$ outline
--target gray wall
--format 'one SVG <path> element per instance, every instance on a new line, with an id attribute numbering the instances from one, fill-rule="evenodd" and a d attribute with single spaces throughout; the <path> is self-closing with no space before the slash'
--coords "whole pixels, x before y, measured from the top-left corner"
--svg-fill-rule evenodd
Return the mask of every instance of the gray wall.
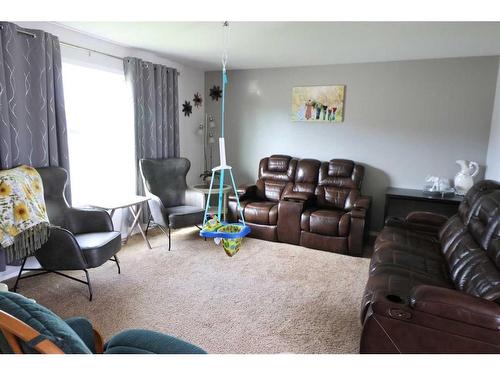
<path id="1" fill-rule="evenodd" d="M 495 180 L 500 181 L 500 68 L 499 73 L 497 79 L 497 86 L 494 105 L 493 113 L 492 117 L 490 134 L 487 158 L 486 178 Z"/>
<path id="2" fill-rule="evenodd" d="M 233 165 L 238 184 L 253 182 L 257 176 L 258 161 L 264 156 L 277 153 L 287 154 L 298 157 L 325 160 L 340 158 L 351 159 L 366 165 L 363 193 L 373 196 L 372 230 L 381 228 L 385 190 L 387 186 L 421 188 L 428 173 L 453 178 L 458 169 L 454 161 L 458 159 L 475 160 L 481 164 L 484 172 L 499 59 L 495 57 L 479 57 L 380 63 L 354 64 L 308 67 L 230 71 L 226 113 L 226 139 L 228 164 Z M 338 124 L 291 123 L 290 116 L 292 86 L 346 84 L 345 122 Z M 220 72 L 207 72 L 205 76 L 206 99 L 206 111 L 220 119 L 220 102 L 213 101 L 208 95 L 208 90 L 215 84 L 220 84 Z"/>

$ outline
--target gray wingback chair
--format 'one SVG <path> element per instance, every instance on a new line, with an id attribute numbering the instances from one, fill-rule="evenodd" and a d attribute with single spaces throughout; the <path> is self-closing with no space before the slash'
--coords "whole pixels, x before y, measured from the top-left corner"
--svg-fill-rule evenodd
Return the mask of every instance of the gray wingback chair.
<path id="1" fill-rule="evenodd" d="M 171 229 L 181 228 L 191 226 L 197 226 L 202 224 L 204 215 L 203 202 L 203 194 L 188 188 L 186 181 L 186 177 L 190 167 L 190 161 L 185 158 L 170 158 L 166 159 L 140 159 L 140 169 L 147 197 L 151 198 L 148 202 L 153 222 L 157 224 L 160 228 L 169 237 L 169 252 L 171 249 Z"/>
<path id="2" fill-rule="evenodd" d="M 99 267 L 107 261 L 110 260 L 115 262 L 120 274 L 120 265 L 116 255 L 121 248 L 121 233 L 114 230 L 110 216 L 106 211 L 94 209 L 77 209 L 69 206 L 64 195 L 68 179 L 68 175 L 65 169 L 57 167 L 36 168 L 42 179 L 44 191 L 44 197 L 51 226 L 49 239 L 40 249 L 35 252 L 35 256 L 42 267 L 42 272 L 21 276 L 22 272 L 27 270 L 36 271 L 41 269 L 25 268 L 26 258 L 24 259 L 13 290 L 16 291 L 20 279 L 36 276 L 47 273 L 55 273 L 87 285 L 89 290 L 89 299 L 92 300 L 92 291 L 88 269 Z M 81 270 L 85 272 L 86 282 L 58 271 Z"/>

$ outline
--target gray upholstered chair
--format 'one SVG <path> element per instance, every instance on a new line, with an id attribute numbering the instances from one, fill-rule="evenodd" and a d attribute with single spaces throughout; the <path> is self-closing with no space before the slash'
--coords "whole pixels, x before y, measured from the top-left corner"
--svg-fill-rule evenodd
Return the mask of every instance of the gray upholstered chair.
<path id="1" fill-rule="evenodd" d="M 140 159 L 140 169 L 147 197 L 151 198 L 148 202 L 153 222 L 157 224 L 160 228 L 169 237 L 169 252 L 171 248 L 171 229 L 181 228 L 191 226 L 197 226 L 202 224 L 204 215 L 203 202 L 203 194 L 188 188 L 186 181 L 186 176 L 190 168 L 190 161 L 185 158 L 170 158 L 166 159 Z"/>
<path id="2" fill-rule="evenodd" d="M 113 230 L 113 225 L 109 214 L 103 210 L 91 209 L 78 209 L 70 207 L 67 202 L 65 196 L 68 175 L 65 169 L 57 167 L 36 168 L 42 179 L 44 191 L 44 197 L 51 226 L 49 239 L 40 249 L 35 252 L 35 256 L 42 267 L 41 272 L 21 276 L 24 270 L 37 271 L 41 269 L 25 268 L 26 258 L 24 259 L 13 290 L 16 291 L 20 279 L 36 276 L 47 273 L 54 273 L 88 285 L 90 300 L 92 300 L 92 291 L 88 269 L 99 267 L 109 260 L 116 262 L 120 274 L 120 265 L 116 255 L 121 248 L 121 233 Z M 83 270 L 86 276 L 86 282 L 58 271 Z"/>

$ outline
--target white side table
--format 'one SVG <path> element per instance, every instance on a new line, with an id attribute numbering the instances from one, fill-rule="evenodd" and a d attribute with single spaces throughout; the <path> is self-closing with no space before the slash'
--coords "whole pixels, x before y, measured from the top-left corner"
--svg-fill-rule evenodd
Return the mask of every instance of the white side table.
<path id="1" fill-rule="evenodd" d="M 223 218 L 224 222 L 226 220 L 227 208 L 227 196 L 228 194 L 231 190 L 232 189 L 230 185 L 223 185 Z M 204 200 L 203 205 L 205 208 L 206 204 L 206 199 L 210 199 L 208 196 L 210 189 L 208 188 L 210 187 L 203 184 L 199 184 L 201 185 L 197 185 L 191 186 L 191 188 L 204 194 Z M 212 187 L 211 194 L 209 195 L 218 195 L 220 190 L 218 183 L 216 187 Z"/>
<path id="2" fill-rule="evenodd" d="M 103 202 L 98 202 L 88 205 L 91 207 L 103 209 L 110 212 L 111 219 L 117 209 L 124 209 L 128 208 L 132 215 L 134 219 L 133 223 L 128 232 L 124 242 L 126 244 L 134 228 L 137 227 L 148 247 L 150 250 L 152 248 L 139 222 L 140 217 L 142 213 L 142 209 L 143 203 L 149 202 L 150 198 L 142 196 L 129 196 L 131 197 L 123 198 L 109 199 L 109 201 Z"/>

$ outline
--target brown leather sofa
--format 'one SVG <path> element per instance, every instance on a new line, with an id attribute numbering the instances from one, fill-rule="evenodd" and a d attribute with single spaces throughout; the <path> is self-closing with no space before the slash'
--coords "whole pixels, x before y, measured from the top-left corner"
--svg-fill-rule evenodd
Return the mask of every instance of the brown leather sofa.
<path id="1" fill-rule="evenodd" d="M 369 271 L 369 277 L 362 302 L 361 317 L 363 328 L 360 346 L 360 353 L 500 353 L 500 183 L 486 180 L 478 183 L 468 192 L 460 206 L 458 214 L 448 219 L 440 215 L 422 212 L 411 213 L 405 220 L 389 219 L 376 240 Z"/>
<path id="2" fill-rule="evenodd" d="M 271 241 L 284 242 L 322 250 L 358 256 L 362 255 L 366 219 L 371 199 L 361 195 L 360 190 L 365 168 L 349 160 L 333 159 L 325 163 L 314 159 L 298 159 L 283 155 L 273 155 L 260 160 L 258 178 L 255 185 L 246 186 L 239 189 L 241 209 L 246 221 L 252 230 L 250 236 Z M 229 196 L 228 220 L 233 221 L 242 217 L 238 212 L 235 196 Z"/>

